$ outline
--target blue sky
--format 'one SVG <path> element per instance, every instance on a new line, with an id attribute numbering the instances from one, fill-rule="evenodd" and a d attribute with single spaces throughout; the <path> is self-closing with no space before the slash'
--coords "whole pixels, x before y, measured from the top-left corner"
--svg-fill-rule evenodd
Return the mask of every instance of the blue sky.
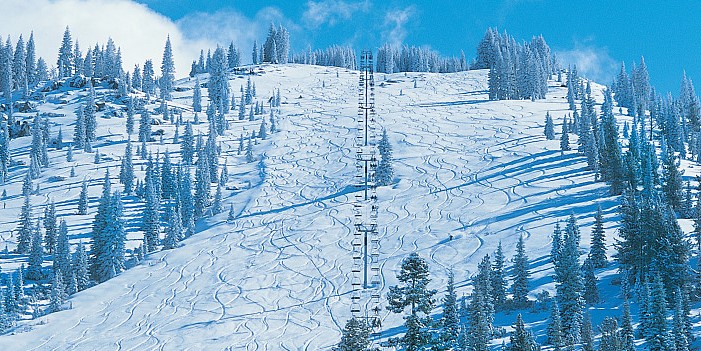
<path id="1" fill-rule="evenodd" d="M 185 25 L 195 12 L 211 13 L 235 13 L 256 21 L 267 19 L 279 21 L 293 28 L 293 47 L 299 50 L 307 46 L 322 47 L 337 43 L 350 44 L 357 48 L 365 46 L 376 47 L 386 41 L 401 41 L 414 45 L 428 45 L 446 55 L 458 55 L 462 48 L 468 57 L 474 56 L 474 48 L 487 27 L 494 26 L 507 31 L 519 40 L 528 39 L 532 35 L 543 34 L 552 49 L 568 60 L 579 63 L 582 69 L 595 79 L 608 81 L 617 70 L 622 60 L 628 65 L 644 56 L 652 77 L 653 84 L 661 90 L 677 92 L 683 69 L 690 77 L 701 81 L 701 41 L 698 37 L 701 33 L 701 1 L 641 1 L 637 2 L 608 0 L 568 1 L 520 0 L 479 0 L 461 1 L 427 0 L 405 1 L 347 0 L 285 1 L 163 0 L 138 0 L 154 10 L 179 23 L 187 36 L 189 29 Z M 194 29 L 194 35 L 207 35 Z"/>

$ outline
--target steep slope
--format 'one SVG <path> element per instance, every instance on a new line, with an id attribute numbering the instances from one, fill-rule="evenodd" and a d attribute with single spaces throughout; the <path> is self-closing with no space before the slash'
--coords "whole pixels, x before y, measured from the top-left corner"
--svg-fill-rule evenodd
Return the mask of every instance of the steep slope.
<path id="1" fill-rule="evenodd" d="M 146 261 L 111 280 L 73 296 L 71 309 L 26 322 L 14 335 L 0 336 L 0 350 L 188 349 L 246 349 L 251 350 L 326 349 L 338 341 L 342 325 L 349 318 L 353 187 L 357 72 L 312 66 L 264 66 L 265 73 L 253 78 L 260 93 L 280 87 L 283 100 L 278 132 L 256 147 L 256 154 L 263 157 L 264 173 L 256 162 L 247 165 L 236 153 L 240 132 L 257 128 L 259 122 L 238 122 L 234 112 L 229 117 L 233 127 L 222 140 L 222 153 L 228 156 L 232 182 L 251 185 L 242 191 L 226 191 L 225 208 L 232 202 L 239 216 L 229 223 L 226 212 L 198 223 L 199 234 L 185 241 L 183 248 L 151 254 Z M 398 283 L 394 275 L 406 255 L 415 251 L 428 260 L 433 280 L 430 286 L 442 292 L 449 268 L 454 268 L 459 295 L 469 293 L 469 277 L 484 254 L 492 254 L 500 240 L 508 259 L 513 256 L 518 235 L 523 234 L 531 264 L 531 288 L 551 290 L 550 237 L 555 222 L 573 213 L 581 220 L 585 250 L 589 240 L 589 230 L 597 202 L 603 206 L 610 227 L 615 223 L 614 201 L 607 198 L 606 187 L 585 170 L 585 161 L 573 152 L 561 154 L 558 141 L 546 141 L 543 135 L 544 114 L 549 110 L 559 127 L 567 111 L 566 90 L 553 82 L 546 101 L 488 101 L 486 71 L 472 71 L 453 74 L 415 74 L 377 75 L 377 101 L 379 121 L 388 131 L 393 145 L 397 183 L 379 190 L 383 288 Z M 63 206 L 72 207 L 79 187 L 74 184 L 60 187 L 53 196 Z M 397 336 L 402 317 L 383 311 L 384 337 Z M 123 144 L 106 143 L 100 150 L 116 159 L 123 153 Z M 107 129 L 115 143 L 124 134 L 118 121 Z M 188 106 L 191 92 L 185 92 L 176 101 Z M 230 83 L 234 92 L 245 78 L 238 78 Z M 105 165 L 101 165 L 92 179 L 100 179 Z M 19 209 L 22 199 L 15 199 L 11 207 Z M 165 128 L 165 139 L 172 137 L 172 128 Z M 131 215 L 136 218 L 137 202 L 133 202 Z M 193 82 L 181 81 L 180 86 L 191 86 Z M 14 228 L 17 221 L 9 221 L 7 228 Z M 526 320 L 543 319 L 540 314 Z M 12 181 L 22 183 L 19 174 Z M 501 324 L 510 325 L 510 317 Z"/>

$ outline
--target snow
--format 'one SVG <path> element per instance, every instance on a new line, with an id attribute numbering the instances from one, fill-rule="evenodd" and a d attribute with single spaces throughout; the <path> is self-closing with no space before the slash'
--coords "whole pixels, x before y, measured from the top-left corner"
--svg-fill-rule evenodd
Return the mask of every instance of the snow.
<path id="1" fill-rule="evenodd" d="M 265 102 L 275 88 L 281 88 L 281 116 L 276 119 L 280 131 L 254 147 L 254 156 L 264 159 L 265 173 L 262 178 L 256 162 L 245 164 L 244 155 L 237 155 L 240 132 L 257 130 L 261 121 L 238 121 L 236 109 L 228 117 L 232 127 L 220 141 L 229 166 L 230 185 L 245 184 L 243 191 L 224 191 L 223 213 L 197 223 L 198 234 L 183 242 L 183 248 L 150 254 L 145 261 L 111 280 L 72 296 L 72 309 L 21 322 L 12 334 L 0 337 L 1 350 L 136 350 L 165 349 L 326 350 L 339 341 L 341 327 L 350 316 L 351 254 L 355 119 L 357 112 L 358 73 L 344 69 L 291 65 L 267 66 L 254 78 L 259 98 Z M 553 81 L 545 101 L 488 101 L 486 70 L 446 74 L 413 73 L 376 76 L 377 117 L 386 129 L 394 151 L 396 183 L 378 190 L 383 299 L 388 286 L 397 284 L 396 274 L 403 258 L 413 251 L 427 259 L 438 298 L 443 296 L 449 267 L 454 270 L 458 296 L 470 294 L 470 278 L 484 254 L 492 254 L 501 240 L 508 261 L 513 257 L 518 236 L 523 234 L 530 262 L 532 298 L 543 289 L 555 294 L 549 257 L 550 237 L 555 223 L 574 213 L 582 229 L 582 252 L 588 252 L 589 236 L 597 204 L 603 207 L 610 258 L 617 220 L 616 199 L 608 197 L 606 184 L 594 182 L 593 174 L 585 170 L 586 160 L 574 152 L 559 152 L 559 131 L 567 111 L 566 89 Z M 106 166 L 114 178 L 127 140 L 122 118 L 98 118 L 98 145 L 92 146 L 106 156 L 95 166 L 92 155 L 76 150 L 74 163 L 65 162 L 65 151 L 50 151 L 51 169 L 42 174 L 40 195 L 31 197 L 35 217 L 53 197 L 60 218 L 66 218 L 72 242 L 87 242 Z M 9 232 L 17 227 L 24 167 L 13 167 L 0 223 L 1 240 L 12 250 L 16 239 Z M 39 109 L 67 115 L 50 121 L 63 126 L 64 141 L 72 139 L 73 108 L 85 97 L 86 90 L 68 90 L 63 97 L 69 104 L 61 105 L 55 95 Z M 600 286 L 605 301 L 591 317 L 596 326 L 606 314 L 618 315 L 617 287 L 611 285 L 611 267 Z M 140 243 L 138 224 L 143 203 L 127 196 L 125 206 L 130 250 Z M 90 179 L 91 207 L 87 216 L 75 215 L 82 178 Z M 168 123 L 153 129 L 164 128 L 166 144 L 151 143 L 150 151 L 169 149 L 174 162 L 179 158 L 179 146 L 170 144 L 175 127 Z M 400 335 L 401 317 L 382 310 L 383 338 Z M 547 312 L 524 314 L 524 318 L 542 342 Z M 189 107 L 192 90 L 174 93 L 176 103 L 185 107 L 184 120 L 193 120 Z M 556 140 L 546 141 L 542 131 L 548 110 L 556 123 Z M 12 141 L 13 157 L 28 153 L 28 137 Z M 12 254 L 0 260 L 4 273 L 15 269 L 22 259 Z M 236 97 L 248 76 L 233 76 L 230 85 Z M 507 327 L 515 321 L 515 315 L 498 314 L 496 324 Z M 142 159 L 134 156 L 136 175 L 143 178 Z M 192 88 L 195 79 L 178 80 L 175 86 Z M 225 221 L 230 203 L 238 215 L 234 221 Z M 48 183 L 49 175 L 65 175 L 66 180 Z M 601 86 L 593 85 L 596 99 L 601 103 Z M 69 177 L 70 166 L 76 165 L 77 178 Z M 205 122 L 195 128 L 206 134 Z"/>

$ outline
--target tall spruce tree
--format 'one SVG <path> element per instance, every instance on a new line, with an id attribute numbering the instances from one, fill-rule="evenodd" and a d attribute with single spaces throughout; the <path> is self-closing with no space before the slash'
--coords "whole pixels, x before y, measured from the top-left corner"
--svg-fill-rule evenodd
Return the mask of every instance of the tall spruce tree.
<path id="1" fill-rule="evenodd" d="M 348 320 L 342 332 L 342 336 L 340 342 L 331 350 L 338 351 L 364 351 L 369 350 L 370 344 L 370 337 L 371 329 L 364 319 L 354 317 Z"/>
<path id="2" fill-rule="evenodd" d="M 493 299 L 493 304 L 496 311 L 505 305 L 506 301 L 506 292 L 507 284 L 504 269 L 505 271 L 505 258 L 503 253 L 501 241 L 500 241 L 494 255 L 494 263 L 492 267 L 491 292 Z"/>
<path id="3" fill-rule="evenodd" d="M 175 66 L 171 44 L 170 38 L 168 36 L 166 41 L 162 59 L 160 84 L 161 98 L 168 101 L 172 100 L 172 93 L 174 90 Z"/>
<path id="4" fill-rule="evenodd" d="M 43 222 L 45 231 L 44 241 L 46 249 L 50 254 L 54 252 L 56 245 L 56 240 L 58 233 L 58 229 L 57 224 L 55 203 L 52 199 L 48 206 L 45 207 L 44 216 Z"/>
<path id="5" fill-rule="evenodd" d="M 571 337 L 568 342 L 578 342 L 581 330 L 582 321 L 583 299 L 582 295 L 584 288 L 580 272 L 580 266 L 578 262 L 579 254 L 579 242 L 580 238 L 579 229 L 574 215 L 570 215 L 565 231 L 564 245 L 561 252 L 558 266 L 555 267 L 556 278 L 557 298 L 561 312 L 563 329 L 563 334 Z"/>
<path id="6" fill-rule="evenodd" d="M 518 314 L 516 320 L 513 331 L 510 337 L 510 343 L 508 347 L 508 351 L 535 351 L 539 350 L 539 347 L 535 341 L 531 333 L 526 330 L 521 314 Z"/>
<path id="7" fill-rule="evenodd" d="M 603 225 L 603 213 L 600 205 L 598 205 L 593 228 L 591 235 L 591 246 L 588 259 L 589 258 L 594 268 L 602 268 L 606 267 L 607 263 L 605 243 L 605 233 Z"/>
<path id="8" fill-rule="evenodd" d="M 491 288 L 491 283 L 492 269 L 489 256 L 486 254 L 478 266 L 478 273 L 473 279 L 473 290 L 468 308 L 468 324 L 470 333 L 469 335 L 468 344 L 471 350 L 480 351 L 487 351 L 489 342 L 491 338 L 493 331 L 494 308 L 492 303 Z"/>
<path id="9" fill-rule="evenodd" d="M 43 259 L 43 250 L 41 228 L 40 222 L 37 222 L 37 225 L 35 226 L 32 238 L 31 249 L 30 254 L 28 259 L 28 263 L 27 270 L 25 275 L 26 279 L 36 281 L 40 280 L 44 278 L 42 267 Z"/>
<path id="10" fill-rule="evenodd" d="M 438 350 L 455 350 L 458 346 L 458 338 L 460 333 L 461 325 L 457 301 L 457 295 L 455 291 L 454 276 L 452 269 L 448 273 L 448 277 L 447 290 L 442 302 L 443 314 L 440 320 L 440 333 L 438 339 L 434 348 Z"/>
<path id="11" fill-rule="evenodd" d="M 409 307 L 409 314 L 404 317 L 407 330 L 404 336 L 397 341 L 404 348 L 411 351 L 420 350 L 430 345 L 431 341 L 431 332 L 427 329 L 431 323 L 430 314 L 434 307 L 433 295 L 437 292 L 426 287 L 430 281 L 428 265 L 417 253 L 412 253 L 403 260 L 401 268 L 397 275 L 400 285 L 390 286 L 387 294 L 388 310 L 394 313 L 404 313 L 405 309 Z"/>
<path id="12" fill-rule="evenodd" d="M 544 133 L 547 140 L 553 140 L 555 139 L 555 135 L 554 124 L 553 120 L 549 113 L 550 112 L 546 112 L 545 122 Z"/>
<path id="13" fill-rule="evenodd" d="M 525 249 L 525 245 L 523 235 L 520 235 L 517 243 L 516 254 L 513 260 L 513 268 L 514 280 L 511 288 L 513 296 L 514 305 L 521 308 L 525 307 L 529 305 L 528 294 L 529 293 L 528 280 L 530 274 L 528 266 L 528 258 Z"/>

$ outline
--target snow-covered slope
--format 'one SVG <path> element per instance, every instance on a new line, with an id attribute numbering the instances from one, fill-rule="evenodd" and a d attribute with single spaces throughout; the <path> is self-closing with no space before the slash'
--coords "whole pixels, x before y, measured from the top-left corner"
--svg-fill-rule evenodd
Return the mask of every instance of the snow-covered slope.
<path id="1" fill-rule="evenodd" d="M 13 334 L 0 337 L 1 350 L 185 350 L 216 349 L 269 350 L 328 349 L 339 340 L 341 327 L 350 316 L 352 210 L 354 166 L 354 143 L 358 77 L 356 71 L 312 66 L 264 66 L 264 73 L 253 77 L 260 97 L 280 87 L 283 103 L 278 121 L 280 130 L 255 147 L 255 156 L 264 158 L 264 173 L 256 162 L 247 164 L 237 152 L 241 131 L 257 129 L 260 122 L 239 122 L 235 112 L 230 115 L 231 129 L 222 141 L 222 154 L 227 156 L 231 183 L 244 186 L 244 191 L 225 191 L 225 208 L 234 203 L 238 219 L 228 222 L 226 212 L 198 223 L 198 234 L 184 242 L 183 248 L 151 254 L 144 262 L 109 281 L 72 296 L 72 309 L 24 322 Z M 574 152 L 560 153 L 558 141 L 546 141 L 542 131 L 547 110 L 555 118 L 558 138 L 563 115 L 567 114 L 566 90 L 553 81 L 546 101 L 488 101 L 486 70 L 451 74 L 412 73 L 376 76 L 378 117 L 394 148 L 396 184 L 378 190 L 383 290 L 397 283 L 395 273 L 406 255 L 417 251 L 430 265 L 433 287 L 442 295 L 449 267 L 454 269 L 459 295 L 469 293 L 469 278 L 482 256 L 492 254 L 501 240 L 507 259 L 513 256 L 518 235 L 523 234 L 531 266 L 533 293 L 553 289 L 549 259 L 550 237 L 555 222 L 574 213 L 581 221 L 585 253 L 596 206 L 600 203 L 607 218 L 609 245 L 616 221 L 615 202 L 607 197 L 606 187 L 585 170 L 586 161 Z M 100 151 L 114 159 L 94 166 L 91 154 L 76 153 L 78 178 L 41 185 L 41 196 L 33 196 L 36 215 L 50 196 L 58 203 L 59 215 L 66 216 L 74 242 L 86 240 L 94 210 L 87 216 L 73 215 L 82 177 L 92 178 L 91 196 L 97 197 L 106 165 L 116 177 L 119 157 L 123 154 L 125 135 L 122 118 L 100 119 Z M 15 228 L 22 199 L 18 194 L 24 170 L 14 170 L 1 223 L 4 234 Z M 126 198 L 133 248 L 138 242 L 137 223 L 140 203 L 134 198 Z M 383 310 L 383 337 L 397 336 L 402 318 Z M 51 174 L 68 175 L 71 164 L 65 163 L 65 152 L 51 152 Z M 595 324 L 619 305 L 611 291 L 594 318 Z M 164 125 L 166 144 L 150 146 L 151 150 L 178 152 L 178 146 L 170 144 L 174 126 Z M 526 315 L 538 335 L 544 330 L 543 313 Z M 73 122 L 72 108 L 62 108 L 68 117 L 53 120 L 63 125 L 64 136 Z M 176 94 L 176 102 L 189 106 L 191 90 Z M 232 77 L 231 88 L 237 94 L 246 77 Z M 5 272 L 18 264 L 19 257 L 2 260 Z M 498 325 L 511 325 L 515 316 L 498 317 Z M 14 153 L 28 152 L 17 144 L 13 144 Z M 193 81 L 183 80 L 178 85 L 191 88 Z M 605 279 L 601 288 L 616 291 Z M 3 239 L 11 246 L 15 239 L 3 234 Z M 60 105 L 48 103 L 41 108 L 52 109 Z M 184 119 L 191 120 L 194 114 L 185 111 Z M 593 86 L 601 103 L 600 86 Z M 80 99 L 68 95 L 70 105 Z"/>

